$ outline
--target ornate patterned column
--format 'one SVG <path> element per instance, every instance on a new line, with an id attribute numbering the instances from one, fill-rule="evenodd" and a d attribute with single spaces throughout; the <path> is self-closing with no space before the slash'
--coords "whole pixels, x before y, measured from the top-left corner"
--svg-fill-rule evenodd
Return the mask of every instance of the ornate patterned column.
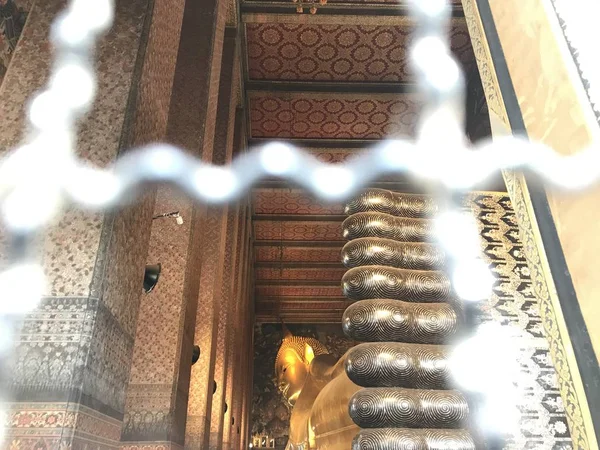
<path id="1" fill-rule="evenodd" d="M 199 293 L 194 340 L 201 350 L 201 356 L 196 365 L 192 367 L 185 437 L 185 448 L 208 448 L 215 370 L 215 364 L 217 356 L 217 332 L 221 308 L 223 304 L 222 291 L 224 280 L 225 256 L 227 245 L 229 216 L 235 217 L 237 207 L 231 206 L 217 207 L 209 207 L 201 243 L 202 257 Z M 219 92 L 219 103 L 215 102 L 216 113 L 213 163 L 218 164 L 230 163 L 233 152 L 233 137 L 235 121 L 235 106 L 238 98 L 237 87 L 239 80 L 236 75 L 239 69 L 235 60 L 236 48 L 234 33 L 230 30 L 225 38 L 222 53 L 222 67 Z"/>
<path id="2" fill-rule="evenodd" d="M 229 365 L 233 368 L 227 370 L 227 387 L 226 400 L 231 409 L 224 419 L 223 449 L 239 448 L 244 419 L 243 414 L 243 397 L 246 391 L 246 374 L 243 368 L 244 362 L 248 358 L 252 358 L 253 349 L 247 338 L 247 320 L 250 309 L 250 298 L 248 287 L 250 249 L 251 216 L 250 208 L 246 208 L 242 224 L 245 232 L 240 242 L 240 249 L 241 255 L 238 266 L 237 293 L 236 297 L 237 309 L 233 326 L 235 332 L 231 339 L 232 350 L 230 354 Z"/>
<path id="3" fill-rule="evenodd" d="M 248 428 L 249 414 L 249 406 L 248 399 L 252 397 L 251 371 L 252 371 L 254 355 L 254 347 L 253 342 L 254 330 L 253 273 L 252 235 L 249 234 L 247 240 L 248 250 L 248 254 L 246 262 L 247 266 L 243 287 L 246 291 L 245 302 L 245 313 L 243 319 L 242 334 L 243 348 L 238 378 L 242 388 L 240 395 L 240 405 L 239 422 L 240 431 L 237 435 L 236 439 L 232 441 L 234 448 L 246 448 L 246 433 Z M 248 227 L 251 231 L 251 217 L 250 215 Z"/>
<path id="4" fill-rule="evenodd" d="M 119 443 L 141 288 L 150 230 L 153 195 L 148 195 L 140 203 L 109 214 L 92 214 L 71 210 L 66 213 L 44 241 L 44 266 L 49 278 L 48 288 L 38 308 L 26 317 L 17 346 L 11 385 L 13 396 L 9 418 L 8 445 L 19 449 L 38 448 L 77 448 L 85 445 L 100 449 L 118 448 Z M 183 6 L 183 2 L 132 0 L 116 2 L 115 24 L 96 50 L 99 92 L 94 108 L 81 125 L 78 144 L 80 156 L 99 166 L 108 165 L 125 148 L 165 138 Z M 9 149 L 18 143 L 24 128 L 24 109 L 31 94 L 41 86 L 48 73 L 51 57 L 48 36 L 51 21 L 66 4 L 61 0 L 33 2 L 22 36 L 0 89 L 2 123 L 11 124 L 0 132 L 0 149 Z"/>
<path id="5" fill-rule="evenodd" d="M 230 408 L 224 417 L 224 428 L 222 441 L 224 449 L 238 448 L 242 433 L 244 419 L 243 414 L 243 397 L 246 391 L 246 382 L 247 376 L 244 369 L 244 365 L 248 358 L 252 359 L 253 351 L 251 343 L 247 338 L 247 323 L 250 310 L 250 292 L 248 288 L 248 282 L 250 274 L 250 250 L 251 214 L 248 206 L 244 212 L 242 220 L 240 224 L 243 228 L 243 233 L 239 242 L 240 256 L 238 263 L 238 273 L 236 277 L 236 305 L 231 329 L 235 331 L 230 338 L 231 349 L 229 355 L 226 388 L 226 401 Z"/>
<path id="6" fill-rule="evenodd" d="M 253 393 L 253 367 L 254 347 L 253 343 L 254 313 L 254 304 L 250 299 L 252 291 L 250 282 L 245 284 L 249 290 L 248 307 L 249 308 L 245 320 L 245 328 L 244 337 L 246 344 L 246 350 L 244 353 L 242 365 L 240 373 L 240 383 L 242 384 L 240 422 L 240 434 L 234 444 L 236 448 L 247 449 L 250 428 L 249 425 L 251 409 L 251 400 Z"/>
<path id="7" fill-rule="evenodd" d="M 242 367 L 242 373 L 240 381 L 243 391 L 241 421 L 241 435 L 238 448 L 247 450 L 250 437 L 250 416 L 252 408 L 253 380 L 253 364 L 254 352 L 253 354 L 254 344 L 253 340 L 254 332 L 254 299 L 252 295 L 254 289 L 252 276 L 248 276 L 246 282 L 246 287 L 249 293 L 248 312 L 245 325 L 244 336 L 250 351 L 244 354 L 244 361 Z M 254 272 L 251 255 L 249 259 L 249 267 L 248 269 L 250 274 Z"/>
<path id="8" fill-rule="evenodd" d="M 227 221 L 227 239 L 223 271 L 224 275 L 217 295 L 220 299 L 220 306 L 216 334 L 216 350 L 214 374 L 214 379 L 218 385 L 213 397 L 210 418 L 210 431 L 209 448 L 219 448 L 222 438 L 225 401 L 224 397 L 227 367 L 227 359 L 229 347 L 228 342 L 233 305 L 234 301 L 232 296 L 234 268 L 237 249 L 237 235 L 239 227 L 239 205 L 230 205 L 230 210 Z M 231 155 L 233 151 L 236 126 L 236 121 L 237 85 L 239 81 L 239 64 L 237 56 L 236 33 L 234 28 L 227 28 L 225 35 L 217 112 L 215 150 L 220 146 L 225 147 L 227 154 Z M 241 120 L 242 116 L 237 114 L 237 119 Z M 237 154 L 239 147 L 235 149 Z"/>
<path id="9" fill-rule="evenodd" d="M 229 331 L 227 339 L 227 356 L 225 376 L 225 391 L 223 395 L 225 404 L 228 406 L 223 418 L 222 438 L 221 439 L 223 450 L 229 449 L 232 420 L 235 422 L 235 406 L 233 402 L 232 389 L 232 383 L 236 366 L 235 358 L 238 353 L 236 346 L 236 339 L 235 335 L 239 329 L 238 316 L 240 309 L 239 287 L 237 280 L 241 277 L 240 264 L 243 250 L 241 247 L 245 230 L 243 229 L 245 210 L 240 208 L 238 220 L 237 247 L 237 252 L 235 265 L 234 284 L 231 294 L 232 300 L 230 315 L 231 315 L 229 327 L 233 331 Z"/>
<path id="10" fill-rule="evenodd" d="M 242 288 L 247 266 L 247 245 L 249 229 L 249 220 L 250 208 L 248 202 L 244 201 L 240 206 L 238 230 L 236 246 L 235 273 L 232 280 L 232 314 L 227 337 L 228 353 L 225 387 L 225 402 L 228 406 L 223 422 L 223 434 L 221 439 L 224 448 L 229 448 L 232 436 L 231 432 L 239 422 L 239 409 L 237 403 L 234 399 L 232 383 L 237 381 L 236 373 L 239 369 L 239 361 L 241 354 L 240 346 L 241 342 L 240 330 L 242 329 L 242 317 L 246 306 L 244 292 Z M 234 144 L 238 153 L 244 152 L 246 146 L 245 121 L 244 109 L 238 108 L 236 112 L 236 117 L 234 139 Z"/>
<path id="11" fill-rule="evenodd" d="M 241 433 L 242 413 L 242 397 L 244 393 L 243 382 L 245 378 L 242 371 L 243 359 L 253 352 L 246 337 L 245 331 L 250 299 L 247 287 L 247 283 L 249 263 L 248 259 L 249 251 L 249 232 L 251 228 L 249 208 L 243 216 L 244 235 L 240 239 L 240 255 L 236 285 L 236 304 L 235 313 L 232 323 L 232 329 L 235 330 L 230 339 L 231 350 L 229 356 L 229 360 L 227 374 L 227 386 L 226 401 L 231 408 L 225 418 L 223 437 L 223 449 L 234 448 L 239 439 Z"/>
<path id="12" fill-rule="evenodd" d="M 239 208 L 235 208 L 228 216 L 227 233 L 228 237 L 225 254 L 223 282 L 221 288 L 221 305 L 217 330 L 215 370 L 214 378 L 217 384 L 217 389 L 213 398 L 211 413 L 209 449 L 217 449 L 222 447 L 224 420 L 230 411 L 231 406 L 226 403 L 225 394 L 226 390 L 227 372 L 232 369 L 228 366 L 229 359 L 232 322 L 234 311 L 235 298 L 232 291 L 235 271 L 234 266 L 237 238 L 239 227 Z"/>
<path id="13" fill-rule="evenodd" d="M 148 263 L 152 264 L 160 262 L 162 266 L 161 280 L 151 295 L 145 298 L 138 323 L 131 384 L 128 393 L 127 412 L 122 437 L 122 449 L 142 444 L 147 448 L 165 446 L 177 448 L 183 446 L 185 432 L 193 345 L 202 258 L 202 238 L 206 217 L 206 208 L 192 203 L 184 196 L 174 190 L 161 187 L 157 194 L 155 215 L 178 210 L 184 219 L 184 224 L 178 227 L 174 220 L 162 219 L 154 221 Z M 211 1 L 200 3 L 186 2 L 177 62 L 168 130 L 168 140 L 205 160 L 211 160 L 213 156 L 214 125 L 216 110 L 213 99 L 218 89 L 224 27 L 224 2 Z"/>
<path id="14" fill-rule="evenodd" d="M 146 449 L 167 444 L 172 447 L 182 447 L 184 440 L 192 353 L 201 261 L 200 235 L 206 210 L 203 206 L 195 206 L 183 195 L 173 189 L 162 187 L 157 192 L 155 215 L 178 210 L 184 219 L 183 225 L 177 225 L 173 219 L 158 219 L 153 222 L 148 264 L 162 263 L 161 280 L 152 294 L 144 298 L 137 327 L 133 366 L 127 400 L 127 407 L 122 437 L 122 448 L 129 448 L 143 443 Z M 205 14 L 200 14 L 188 5 L 177 67 L 178 81 L 173 94 L 174 101 L 169 116 L 169 140 L 206 159 L 211 157 L 213 148 L 210 136 L 205 136 L 193 131 L 215 121 L 216 109 L 210 107 L 209 96 L 213 62 L 220 68 L 221 61 L 208 58 L 201 67 L 189 60 L 188 47 L 204 46 L 202 51 L 208 54 L 218 53 L 219 43 L 206 39 L 200 40 L 195 28 L 207 27 Z M 199 111 L 197 115 L 188 114 L 190 110 Z M 204 95 L 187 95 L 204 91 Z"/>
<path id="15" fill-rule="evenodd" d="M 212 403 L 216 332 L 216 322 L 218 318 L 220 297 L 216 295 L 221 282 L 224 257 L 227 220 L 227 206 L 222 208 L 209 208 L 204 226 L 202 242 L 202 248 L 204 257 L 200 277 L 200 284 L 201 288 L 199 293 L 194 340 L 201 350 L 201 356 L 197 363 L 192 367 L 190 384 L 185 437 L 185 448 L 205 448 L 208 444 L 208 431 L 210 424 L 210 410 Z"/>

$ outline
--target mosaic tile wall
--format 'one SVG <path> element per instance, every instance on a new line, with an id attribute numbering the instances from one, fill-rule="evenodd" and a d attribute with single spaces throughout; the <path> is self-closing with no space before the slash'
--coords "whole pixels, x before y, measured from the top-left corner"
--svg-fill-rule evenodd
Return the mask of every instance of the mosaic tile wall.
<path id="1" fill-rule="evenodd" d="M 513 435 L 509 436 L 506 445 L 506 449 L 539 449 L 566 450 L 572 448 L 565 410 L 560 394 L 557 376 L 550 355 L 549 343 L 545 335 L 539 308 L 539 301 L 534 292 L 529 268 L 526 262 L 514 211 L 508 194 L 492 193 L 470 194 L 464 205 L 471 209 L 477 221 L 481 237 L 481 248 L 496 279 L 493 294 L 488 304 L 482 308 L 482 316 L 485 321 L 493 321 L 510 327 L 513 335 L 517 337 L 519 346 L 518 363 L 520 368 L 518 376 L 513 380 L 519 400 L 520 426 Z"/>
<path id="2" fill-rule="evenodd" d="M 185 222 L 179 226 L 174 219 L 166 218 L 153 221 L 150 246 L 148 254 L 147 264 L 161 263 L 161 273 L 158 284 L 151 294 L 142 296 L 133 354 L 122 440 L 127 441 L 158 441 L 172 439 L 173 419 L 171 413 L 174 401 L 174 392 L 177 388 L 177 370 L 181 349 L 181 331 L 184 306 L 183 296 L 192 218 L 192 209 L 188 200 L 171 189 L 163 187 L 157 194 L 155 214 L 179 210 Z"/>
<path id="3" fill-rule="evenodd" d="M 551 360 L 549 345 L 545 335 L 539 308 L 539 301 L 535 295 L 514 212 L 508 195 L 504 193 L 476 193 L 468 195 L 464 203 L 465 211 L 473 213 L 480 231 L 482 252 L 496 279 L 493 295 L 488 303 L 481 308 L 482 321 L 493 321 L 512 328 L 511 334 L 517 338 L 519 350 L 517 358 L 520 371 L 513 381 L 519 398 L 520 423 L 518 429 L 507 438 L 505 448 L 512 450 L 538 449 L 545 450 L 568 450 L 573 449 L 563 402 L 560 394 L 556 371 Z M 254 393 L 252 415 L 252 433 L 268 434 L 276 439 L 277 445 L 284 445 L 289 424 L 289 410 L 273 383 L 274 371 L 274 359 L 281 341 L 281 326 L 264 324 L 256 327 L 255 332 Z M 342 335 L 341 328 L 320 332 L 320 326 L 304 326 L 295 328 L 290 326 L 294 333 L 316 337 L 326 344 L 332 353 L 340 356 L 352 343 Z"/>

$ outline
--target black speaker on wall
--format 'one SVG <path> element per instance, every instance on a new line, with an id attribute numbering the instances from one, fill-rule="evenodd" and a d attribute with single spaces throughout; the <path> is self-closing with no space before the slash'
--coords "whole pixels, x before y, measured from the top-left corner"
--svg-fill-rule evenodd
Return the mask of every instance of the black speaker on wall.
<path id="1" fill-rule="evenodd" d="M 145 270 L 143 284 L 143 288 L 146 293 L 150 293 L 154 288 L 158 282 L 159 276 L 161 272 L 161 264 L 154 265 L 146 265 Z"/>
<path id="2" fill-rule="evenodd" d="M 200 348 L 198 345 L 194 345 L 193 349 L 192 358 L 192 365 L 193 365 L 198 361 L 201 354 Z"/>

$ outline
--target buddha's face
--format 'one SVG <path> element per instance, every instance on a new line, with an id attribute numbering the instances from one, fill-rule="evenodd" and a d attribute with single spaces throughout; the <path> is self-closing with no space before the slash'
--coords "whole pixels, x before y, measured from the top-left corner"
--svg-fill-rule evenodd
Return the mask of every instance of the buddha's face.
<path id="1" fill-rule="evenodd" d="M 290 405 L 294 405 L 300 394 L 309 375 L 311 363 L 316 356 L 328 353 L 327 349 L 316 339 L 308 337 L 294 336 L 288 331 L 286 331 L 275 361 L 276 382 L 279 389 Z"/>
<path id="2" fill-rule="evenodd" d="M 294 348 L 288 347 L 281 350 L 277 360 L 276 366 L 277 386 L 290 405 L 294 405 L 303 387 L 307 377 L 309 368 L 307 364 Z"/>

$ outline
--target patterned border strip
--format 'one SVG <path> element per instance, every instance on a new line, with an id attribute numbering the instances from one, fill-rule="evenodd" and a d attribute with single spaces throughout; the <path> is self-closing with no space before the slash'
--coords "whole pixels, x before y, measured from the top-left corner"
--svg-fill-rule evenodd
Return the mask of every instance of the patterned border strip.
<path id="1" fill-rule="evenodd" d="M 597 448 L 593 431 L 588 435 L 587 430 L 593 430 L 583 386 L 571 346 L 572 346 L 562 314 L 536 221 L 523 175 L 512 171 L 502 171 L 515 210 L 524 246 L 525 255 L 531 270 L 531 275 L 540 304 L 540 311 L 550 346 L 551 355 L 558 374 L 561 393 L 573 442 L 576 448 L 581 449 Z M 509 130 L 510 126 L 493 63 L 483 28 L 476 0 L 463 0 L 463 7 L 486 97 L 489 107 Z"/>
<path id="2" fill-rule="evenodd" d="M 13 403 L 9 404 L 7 436 L 9 441 L 17 441 L 23 438 L 60 438 L 70 440 L 84 440 L 88 442 L 111 447 L 118 446 L 121 434 L 121 422 L 82 405 L 74 403 L 59 402 L 55 403 Z"/>
<path id="3" fill-rule="evenodd" d="M 588 436 L 587 429 L 593 430 L 590 417 L 589 422 L 585 420 L 581 404 L 586 405 L 586 401 L 582 382 L 578 372 L 572 369 L 577 367 L 572 351 L 566 349 L 572 345 L 570 340 L 553 281 L 550 275 L 550 270 L 532 206 L 529 200 L 529 193 L 523 174 L 507 171 L 503 173 L 520 228 L 520 232 L 526 258 L 529 264 L 536 295 L 540 301 L 540 313 L 550 345 L 550 350 L 558 377 L 560 389 L 571 431 L 574 447 L 581 449 L 596 448 L 589 445 L 595 440 L 592 434 Z"/>
<path id="4" fill-rule="evenodd" d="M 497 117 L 501 119 L 506 127 L 510 128 L 508 118 L 504 107 L 504 103 L 490 52 L 480 19 L 479 11 L 476 5 L 476 0 L 463 0 L 463 7 L 468 30 L 471 40 L 476 61 L 489 110 L 493 112 Z"/>
<path id="5" fill-rule="evenodd" d="M 123 450 L 181 450 L 184 448 L 182 446 L 173 442 L 168 442 L 154 442 L 150 443 L 146 442 L 129 442 L 121 443 L 120 449 Z"/>

